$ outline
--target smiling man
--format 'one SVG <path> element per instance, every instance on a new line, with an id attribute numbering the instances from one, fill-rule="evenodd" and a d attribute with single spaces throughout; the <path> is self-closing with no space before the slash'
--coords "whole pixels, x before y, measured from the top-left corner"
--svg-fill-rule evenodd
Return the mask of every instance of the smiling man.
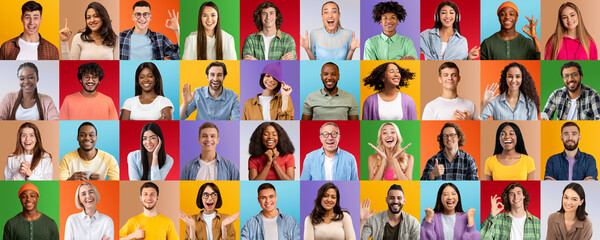
<path id="1" fill-rule="evenodd" d="M 309 94 L 306 98 L 303 104 L 303 111 L 302 120 L 359 120 L 358 115 L 359 108 L 356 99 L 353 95 L 338 88 L 337 84 L 340 78 L 340 71 L 338 66 L 332 62 L 327 62 L 322 67 L 320 76 L 324 86 L 325 87 Z"/>
<path id="2" fill-rule="evenodd" d="M 386 202 L 388 206 L 388 210 L 374 214 L 373 214 L 375 210 L 370 211 L 370 201 L 368 198 L 364 200 L 360 213 L 360 227 L 361 231 L 360 236 L 360 240 L 367 240 L 372 237 L 373 240 L 392 239 L 420 239 L 420 226 L 418 220 L 414 217 L 405 212 L 401 211 L 406 201 L 402 187 L 394 183 L 389 189 L 386 198 Z"/>
<path id="3" fill-rule="evenodd" d="M 580 130 L 579 126 L 574 122 L 565 122 L 561 128 L 561 140 L 564 146 L 564 152 L 551 156 L 546 163 L 545 180 L 597 180 L 597 175 L 598 175 L 595 158 L 591 155 L 583 152 L 579 150 L 578 144 L 581 139 Z"/>
<path id="4" fill-rule="evenodd" d="M 258 201 L 262 210 L 260 213 L 250 218 L 245 224 L 241 231 L 241 240 L 270 240 L 285 239 L 300 240 L 300 227 L 297 221 L 292 217 L 283 213 L 276 207 L 277 203 L 277 196 L 275 188 L 271 183 L 263 183 L 258 188 Z"/>
<path id="5" fill-rule="evenodd" d="M 267 1 L 258 5 L 253 15 L 254 23 L 258 31 L 248 36 L 244 42 L 242 50 L 242 56 L 243 60 L 293 60 L 297 59 L 295 42 L 292 36 L 281 31 L 280 28 L 283 21 L 282 14 L 277 6 L 271 2 Z"/>
<path id="6" fill-rule="evenodd" d="M 40 196 L 38 188 L 33 183 L 25 183 L 20 188 L 18 194 L 22 207 L 22 211 L 12 218 L 7 221 L 4 227 L 3 240 L 24 239 L 49 240 L 59 240 L 59 233 L 56 222 L 46 215 L 38 211 L 37 208 L 38 201 Z"/>
<path id="7" fill-rule="evenodd" d="M 473 102 L 467 99 L 462 98 L 458 96 L 458 85 L 461 79 L 460 72 L 458 66 L 452 62 L 445 62 L 439 66 L 438 72 L 439 75 L 438 80 L 442 87 L 442 95 L 427 104 L 424 109 L 423 112 L 422 120 L 479 120 L 479 114 Z"/>
<path id="8" fill-rule="evenodd" d="M 370 38 L 365 42 L 364 55 L 364 60 L 413 60 L 418 59 L 417 53 L 413 42 L 410 38 L 397 34 L 396 28 L 399 23 L 405 20 L 407 14 L 403 6 L 394 1 L 389 1 L 387 2 L 381 2 L 376 5 L 373 10 L 373 19 L 375 23 L 379 23 L 382 27 L 382 33 Z"/>

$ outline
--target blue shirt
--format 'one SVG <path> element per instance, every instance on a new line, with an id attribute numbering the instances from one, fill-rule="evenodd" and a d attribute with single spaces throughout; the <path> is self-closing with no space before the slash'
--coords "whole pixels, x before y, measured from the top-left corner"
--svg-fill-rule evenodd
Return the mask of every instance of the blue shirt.
<path id="1" fill-rule="evenodd" d="M 217 154 L 216 160 L 217 162 L 217 180 L 239 180 L 240 176 L 238 166 L 233 162 Z M 199 170 L 201 166 L 199 161 L 201 161 L 200 156 L 199 156 L 186 163 L 181 174 L 181 180 L 195 180 Z"/>
<path id="2" fill-rule="evenodd" d="M 333 34 L 329 33 L 323 28 L 319 28 L 311 31 L 310 36 L 310 48 L 317 61 L 318 60 L 345 60 L 348 54 L 351 49 L 352 35 L 352 30 L 338 28 L 337 32 Z"/>
<path id="3" fill-rule="evenodd" d="M 591 155 L 585 153 L 578 150 L 577 154 L 575 156 L 576 161 L 573 168 L 572 180 L 582 180 L 588 176 L 592 176 L 596 181 L 598 174 L 595 158 Z M 556 180 L 568 180 L 569 174 L 569 164 L 566 158 L 564 150 L 562 153 L 556 154 L 549 158 L 546 164 L 545 176 L 544 178 L 548 176 L 553 178 Z"/>
<path id="4" fill-rule="evenodd" d="M 146 34 L 138 34 L 132 33 L 134 34 L 131 34 L 130 57 L 129 55 L 130 60 L 147 60 L 152 59 L 153 54 L 152 51 L 152 43 L 148 35 Z"/>
<path id="5" fill-rule="evenodd" d="M 240 109 L 238 96 L 234 91 L 224 88 L 221 94 L 215 99 L 208 93 L 208 87 L 202 87 L 194 89 L 196 92 L 192 101 L 186 109 L 184 119 L 186 119 L 198 108 L 196 120 L 231 120 L 240 120 Z"/>
<path id="6" fill-rule="evenodd" d="M 486 106 L 482 111 L 480 119 L 485 120 L 492 116 L 494 120 L 538 120 L 538 110 L 533 100 L 527 97 L 521 91 L 518 100 L 513 111 L 510 105 L 506 98 L 506 92 L 493 99 L 490 103 L 489 102 Z"/>
<path id="7" fill-rule="evenodd" d="M 278 240 L 290 239 L 295 240 L 300 240 L 300 228 L 298 222 L 292 217 L 288 215 L 282 213 L 277 209 L 278 213 L 277 224 Z M 244 226 L 241 231 L 240 239 L 263 240 L 265 239 L 264 235 L 263 216 L 261 211 L 260 213 L 254 216 L 248 220 Z"/>
<path id="8" fill-rule="evenodd" d="M 179 44 L 174 44 L 164 35 L 160 33 L 152 31 L 148 29 L 147 34 L 152 44 L 152 60 L 162 60 L 166 58 L 173 60 L 179 60 Z M 133 33 L 134 28 L 128 30 L 120 32 L 119 37 L 120 60 L 129 60 L 129 56 L 131 55 L 131 36 Z"/>
<path id="9" fill-rule="evenodd" d="M 135 150 L 137 151 L 130 152 L 127 157 L 128 166 L 129 180 L 142 180 L 141 178 L 143 175 L 143 167 L 141 157 L 141 150 Z M 166 154 L 165 164 L 159 170 L 159 165 L 153 166 L 150 168 L 147 180 L 165 180 L 168 174 L 174 163 L 173 158 Z"/>
<path id="10" fill-rule="evenodd" d="M 341 181 L 358 180 L 357 164 L 354 156 L 350 153 L 339 148 L 338 149 L 334 157 L 334 163 L 332 176 L 334 181 Z M 323 148 L 319 148 L 306 155 L 301 176 L 301 180 L 309 180 L 318 181 L 325 180 L 325 169 L 324 165 L 325 155 Z"/>
<path id="11" fill-rule="evenodd" d="M 420 33 L 420 47 L 421 53 L 423 53 L 426 60 L 468 60 L 468 46 L 467 39 L 461 35 L 455 29 L 454 33 L 447 42 L 447 46 L 445 52 L 443 56 L 441 54 L 443 40 L 439 33 L 439 28 L 435 28 L 431 29 L 428 29 Z"/>

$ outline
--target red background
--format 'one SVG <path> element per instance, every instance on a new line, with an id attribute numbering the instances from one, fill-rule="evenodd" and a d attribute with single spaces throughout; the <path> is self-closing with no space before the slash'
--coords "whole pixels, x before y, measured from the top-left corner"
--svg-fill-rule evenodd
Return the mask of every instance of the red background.
<path id="1" fill-rule="evenodd" d="M 509 184 L 513 182 L 517 182 L 523 186 L 527 191 L 530 196 L 530 201 L 528 206 L 527 211 L 539 218 L 541 217 L 540 212 L 540 181 L 480 181 L 481 190 L 480 195 L 480 211 L 482 223 L 487 217 L 490 213 L 491 207 L 491 197 L 496 195 L 500 198 L 503 191 Z"/>
<path id="2" fill-rule="evenodd" d="M 113 101 L 116 110 L 120 113 L 119 102 L 119 61 L 109 60 L 100 60 L 92 61 L 86 60 L 82 61 L 78 60 L 67 60 L 65 61 L 60 61 L 59 65 L 60 73 L 59 72 L 60 80 L 60 89 L 59 93 L 61 106 L 66 96 L 82 90 L 84 89 L 77 78 L 78 68 L 80 65 L 91 62 L 94 62 L 100 65 L 103 70 L 105 77 L 100 82 L 98 86 L 97 91 L 110 97 Z"/>

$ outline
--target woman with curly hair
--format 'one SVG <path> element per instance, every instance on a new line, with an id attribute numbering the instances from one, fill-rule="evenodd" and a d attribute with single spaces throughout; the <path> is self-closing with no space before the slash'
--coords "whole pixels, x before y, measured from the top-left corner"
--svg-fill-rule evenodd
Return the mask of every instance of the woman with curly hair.
<path id="1" fill-rule="evenodd" d="M 120 120 L 173 120 L 173 104 L 168 98 L 164 97 L 162 78 L 159 70 L 155 64 L 151 62 L 144 62 L 138 66 L 135 75 L 135 97 L 129 98 L 122 105 Z"/>
<path id="2" fill-rule="evenodd" d="M 364 60 L 419 60 L 413 41 L 410 38 L 397 34 L 396 27 L 400 22 L 405 21 L 407 13 L 403 6 L 394 1 L 387 1 L 385 2 L 381 2 L 375 5 L 372 12 L 372 17 L 374 22 L 380 24 L 382 27 L 382 33 L 372 37 L 366 40 L 364 48 Z"/>
<path id="3" fill-rule="evenodd" d="M 558 11 L 557 23 L 555 31 L 548 40 L 546 46 L 544 60 L 598 60 L 598 53 L 595 42 L 587 30 L 584 24 L 583 18 L 579 9 L 574 3 L 566 2 L 561 5 Z"/>
<path id="4" fill-rule="evenodd" d="M 249 146 L 250 157 L 248 161 L 249 175 L 249 180 L 294 180 L 295 160 L 293 154 L 295 150 L 293 145 L 286 131 L 278 124 L 274 122 L 264 122 L 257 127 L 251 136 Z"/>
<path id="5" fill-rule="evenodd" d="M 52 180 L 53 174 L 52 156 L 43 147 L 40 131 L 36 125 L 30 122 L 25 122 L 20 126 L 18 131 L 15 151 L 9 155 L 4 172 L 4 180 Z"/>
<path id="6" fill-rule="evenodd" d="M 534 173 L 535 169 L 535 164 L 533 159 L 527 155 L 524 140 L 519 127 L 515 123 L 509 122 L 503 122 L 498 128 L 496 133 L 494 155 L 488 158 L 485 162 L 484 173 L 482 176 L 482 180 L 535 180 L 536 178 Z"/>
<path id="7" fill-rule="evenodd" d="M 329 182 L 322 185 L 317 192 L 317 197 L 314 201 L 314 207 L 310 215 L 305 218 L 304 236 L 304 240 L 335 239 L 339 239 L 352 240 L 356 239 L 351 217 L 347 211 L 343 211 L 340 205 L 340 198 L 339 189 L 333 183 Z"/>
<path id="8" fill-rule="evenodd" d="M 460 192 L 456 185 L 452 183 L 443 183 L 440 187 L 437 193 L 435 206 L 433 209 L 430 207 L 424 210 L 426 215 L 422 222 L 421 230 L 421 240 L 432 240 L 443 239 L 450 240 L 454 239 L 465 240 L 480 240 L 480 232 L 476 229 L 475 222 L 475 216 L 476 210 L 470 207 L 465 214 L 462 205 L 462 201 Z"/>
<path id="9" fill-rule="evenodd" d="M 189 34 L 185 41 L 184 51 L 183 53 L 182 60 L 237 60 L 237 55 L 235 49 L 235 44 L 233 36 L 221 29 L 220 20 L 221 17 L 217 6 L 213 1 L 203 2 L 199 10 L 198 19 L 197 30 Z"/>
<path id="10" fill-rule="evenodd" d="M 501 77 L 498 84 L 494 83 L 490 86 L 486 86 L 481 106 L 483 109 L 480 119 L 485 120 L 491 117 L 495 120 L 537 120 L 540 107 L 540 100 L 536 88 L 535 83 L 526 68 L 519 63 L 513 62 L 508 65 L 502 70 Z M 501 95 L 494 93 L 499 89 Z"/>
<path id="11" fill-rule="evenodd" d="M 84 16 L 87 26 L 74 36 L 72 42 L 70 50 L 69 49 L 68 39 L 72 36 L 72 32 L 68 27 L 67 19 L 65 19 L 65 27 L 59 31 L 62 56 L 62 60 L 119 60 L 118 38 L 112 28 L 110 17 L 105 7 L 101 4 L 97 2 L 91 2 L 86 8 Z"/>
<path id="12" fill-rule="evenodd" d="M 400 87 L 407 87 L 410 80 L 414 79 L 415 73 L 411 72 L 407 69 L 402 68 L 397 64 L 393 62 L 389 62 L 380 65 L 373 70 L 370 75 L 363 80 L 365 86 L 373 87 L 378 92 L 367 97 L 363 104 L 363 120 L 418 120 L 416 106 L 414 100 L 408 95 L 399 91 Z"/>
<path id="13" fill-rule="evenodd" d="M 401 145 L 402 141 L 402 137 L 396 124 L 391 122 L 382 124 L 378 132 L 377 147 L 370 143 L 369 144 L 376 152 L 376 154 L 369 155 L 368 159 L 369 169 L 369 180 L 399 180 L 408 181 L 412 180 L 412 174 L 414 162 L 414 157 L 410 154 L 405 153 L 406 148 L 411 145 L 410 143 L 403 147 Z"/>
<path id="14" fill-rule="evenodd" d="M 129 153 L 127 157 L 129 177 L 130 180 L 165 180 L 174 162 L 172 157 L 166 154 L 164 137 L 161 129 L 159 125 L 153 122 L 149 122 L 143 126 L 141 133 L 141 144 L 140 149 Z"/>

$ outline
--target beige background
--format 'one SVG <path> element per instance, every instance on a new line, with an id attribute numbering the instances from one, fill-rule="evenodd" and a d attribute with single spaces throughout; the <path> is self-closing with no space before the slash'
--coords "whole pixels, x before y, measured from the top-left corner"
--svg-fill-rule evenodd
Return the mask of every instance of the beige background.
<path id="1" fill-rule="evenodd" d="M 119 218 L 119 228 L 120 230 L 129 218 L 136 216 L 143 212 L 143 207 L 139 198 L 140 188 L 146 181 L 121 181 L 120 186 L 119 205 L 120 209 Z M 158 212 L 172 220 L 177 231 L 179 230 L 179 181 L 153 181 L 159 188 L 159 200 L 157 204 Z M 117 232 L 116 235 L 120 235 Z"/>
<path id="2" fill-rule="evenodd" d="M 44 149 L 52 155 L 53 171 L 53 180 L 58 180 L 59 148 L 59 121 L 30 121 L 36 125 L 40 131 L 41 136 Z M 6 165 L 8 155 L 14 152 L 16 146 L 17 134 L 19 128 L 25 121 L 3 121 L 0 125 L 0 133 L 3 133 L 3 137 L 0 138 L 0 165 L 2 168 L 2 174 L 0 174 L 0 180 L 4 180 L 4 172 Z"/>

